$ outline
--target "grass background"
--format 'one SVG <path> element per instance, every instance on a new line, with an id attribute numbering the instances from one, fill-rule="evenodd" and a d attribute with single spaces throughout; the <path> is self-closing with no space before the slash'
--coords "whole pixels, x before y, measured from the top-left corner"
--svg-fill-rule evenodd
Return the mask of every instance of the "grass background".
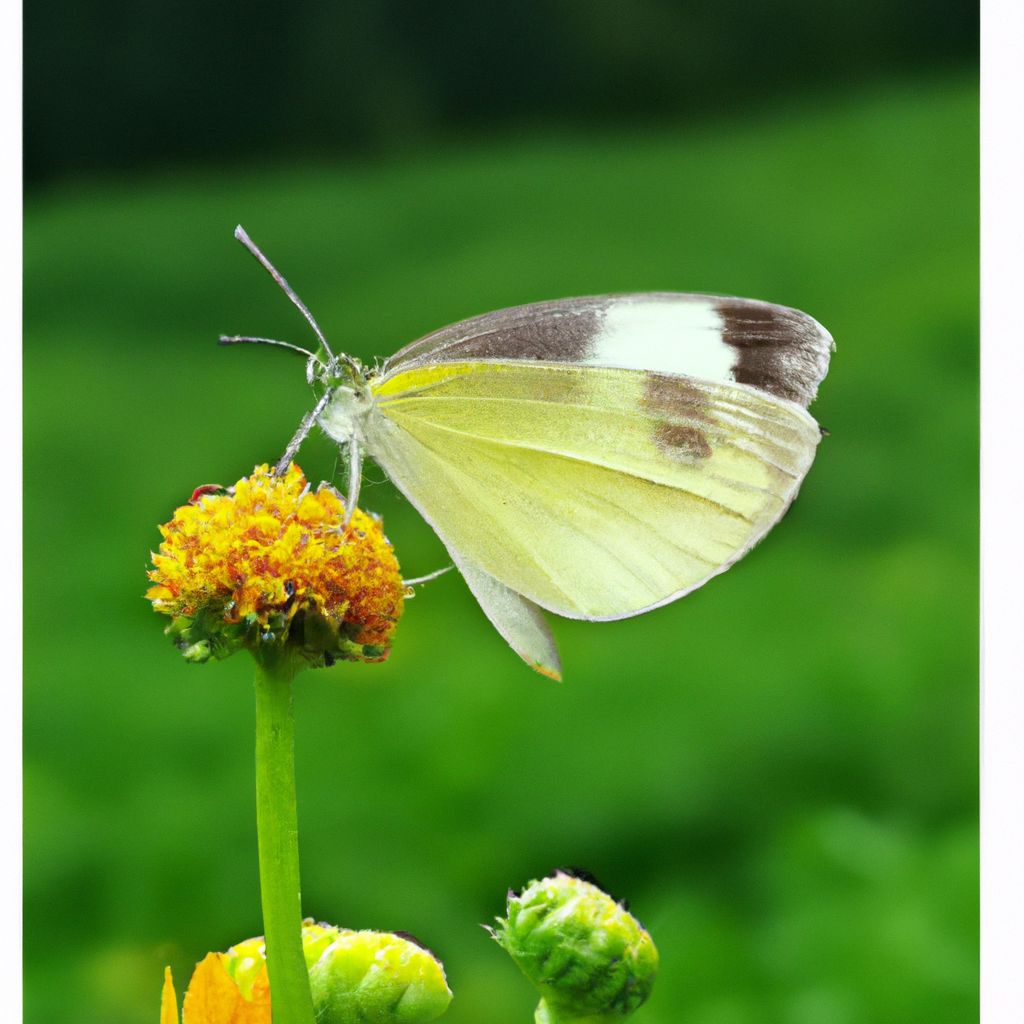
<path id="1" fill-rule="evenodd" d="M 831 329 L 838 348 L 814 414 L 831 432 L 791 514 L 748 559 L 686 600 L 634 620 L 604 625 L 555 622 L 567 675 L 560 687 L 528 672 L 491 629 L 454 574 L 427 587 L 409 604 L 390 663 L 305 673 L 296 694 L 304 901 L 308 914 L 349 926 L 412 930 L 441 954 L 456 994 L 450 1024 L 528 1022 L 535 999 L 515 968 L 477 925 L 502 911 L 505 891 L 564 863 L 585 866 L 630 903 L 657 940 L 663 965 L 652 999 L 636 1018 L 650 1024 L 957 1023 L 977 1018 L 977 352 L 976 81 L 968 75 L 934 75 L 778 104 L 742 119 L 638 132 L 514 136 L 387 160 L 236 166 L 67 182 L 31 196 L 26 207 L 25 500 L 25 1019 L 33 1024 L 125 1024 L 156 1019 L 162 964 L 172 963 L 180 985 L 201 955 L 261 931 L 254 826 L 251 668 L 245 658 L 194 668 L 177 657 L 141 595 L 157 525 L 202 482 L 231 482 L 279 452 L 310 401 L 299 361 L 274 350 L 218 350 L 220 331 L 305 340 L 301 320 L 230 236 L 240 220 L 301 292 L 337 347 L 371 358 L 447 322 L 502 306 L 572 294 L 669 289 L 755 295 L 807 309 Z M 363 504 L 382 513 L 408 576 L 443 565 L 441 546 L 372 465 Z M 301 453 L 314 480 L 334 472 L 331 446 L 316 438 Z"/>

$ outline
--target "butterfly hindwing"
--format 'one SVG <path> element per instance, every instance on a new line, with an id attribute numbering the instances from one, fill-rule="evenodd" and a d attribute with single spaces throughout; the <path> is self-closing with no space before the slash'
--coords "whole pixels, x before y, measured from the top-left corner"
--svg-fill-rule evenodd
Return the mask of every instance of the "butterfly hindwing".
<path id="1" fill-rule="evenodd" d="M 452 550 L 453 561 L 487 617 L 513 650 L 529 665 L 542 674 L 557 681 L 561 681 L 561 665 L 555 641 L 541 609 L 535 604 L 509 588 Z"/>

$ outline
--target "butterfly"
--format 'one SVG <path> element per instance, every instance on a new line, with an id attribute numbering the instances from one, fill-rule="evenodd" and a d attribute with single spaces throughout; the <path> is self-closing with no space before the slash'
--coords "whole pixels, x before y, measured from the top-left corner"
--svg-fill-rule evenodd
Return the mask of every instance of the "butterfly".
<path id="1" fill-rule="evenodd" d="M 522 660 L 546 676 L 561 679 L 560 657 L 544 613 L 604 622 L 634 616 L 679 599 L 724 571 L 755 546 L 785 513 L 808 472 L 823 432 L 807 410 L 826 374 L 834 344 L 828 331 L 805 313 L 767 302 L 696 294 L 644 293 L 577 298 L 536 303 L 475 316 L 415 340 L 378 366 L 366 368 L 352 356 L 333 353 L 311 313 L 240 226 L 234 233 L 288 294 L 320 339 L 318 353 L 269 338 L 222 336 L 221 344 L 266 343 L 293 349 L 307 356 L 307 378 L 321 393 L 277 464 L 282 472 L 315 425 L 347 450 L 350 511 L 358 501 L 362 459 L 369 455 L 437 533 L 487 617 Z"/>

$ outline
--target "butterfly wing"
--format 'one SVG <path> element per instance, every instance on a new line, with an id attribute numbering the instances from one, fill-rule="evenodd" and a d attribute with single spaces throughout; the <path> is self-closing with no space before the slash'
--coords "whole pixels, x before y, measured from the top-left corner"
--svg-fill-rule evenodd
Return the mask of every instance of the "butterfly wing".
<path id="1" fill-rule="evenodd" d="M 808 314 L 780 305 L 749 299 L 682 293 L 643 293 L 575 298 L 526 305 L 484 314 L 440 329 L 406 346 L 384 363 L 383 378 L 400 371 L 440 363 L 499 359 L 566 363 L 627 368 L 682 375 L 704 380 L 742 383 L 807 407 L 815 398 L 820 381 L 825 377 L 833 344 L 830 333 Z"/>
<path id="2" fill-rule="evenodd" d="M 453 560 L 485 614 L 513 650 L 529 665 L 542 674 L 557 681 L 561 681 L 561 666 L 556 644 L 541 609 L 535 604 L 506 586 L 460 555 L 457 551 L 450 549 Z"/>
<path id="3" fill-rule="evenodd" d="M 827 367 L 832 338 L 807 315 L 765 303 L 687 295 L 639 295 L 545 303 L 487 315 L 441 330 L 397 353 L 372 385 L 375 402 L 365 428 L 365 447 L 439 534 L 491 621 L 528 664 L 557 677 L 557 654 L 540 608 L 573 618 L 601 620 L 631 616 L 683 596 L 724 570 L 758 542 L 787 509 L 812 461 L 821 432 L 805 409 Z"/>

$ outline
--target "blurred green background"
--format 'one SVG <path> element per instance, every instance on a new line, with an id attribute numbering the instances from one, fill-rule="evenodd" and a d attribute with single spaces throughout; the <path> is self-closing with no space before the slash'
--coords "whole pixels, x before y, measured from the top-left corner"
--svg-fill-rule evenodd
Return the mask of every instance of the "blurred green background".
<path id="1" fill-rule="evenodd" d="M 456 996 L 448 1022 L 528 1023 L 536 999 L 513 965 L 477 925 L 503 911 L 505 891 L 562 864 L 582 865 L 631 903 L 660 946 L 662 975 L 637 1024 L 941 1024 L 977 1019 L 977 91 L 971 6 L 781 4 L 772 18 L 737 5 L 642 3 L 615 15 L 574 2 L 526 5 L 521 19 L 460 5 L 429 16 L 413 5 L 302 5 L 276 35 L 257 13 L 103 5 L 67 7 L 60 35 L 26 8 L 25 417 L 25 1000 L 29 1024 L 124 1024 L 156 1020 L 162 965 L 171 963 L 181 986 L 201 955 L 261 931 L 254 826 L 251 669 L 245 658 L 196 668 L 179 659 L 141 595 L 158 525 L 203 482 L 229 483 L 281 450 L 310 401 L 300 361 L 276 350 L 216 348 L 220 331 L 308 340 L 302 321 L 230 235 L 240 220 L 307 300 L 337 348 L 381 357 L 438 325 L 503 306 L 565 295 L 668 289 L 751 295 L 805 308 L 833 331 L 838 348 L 814 414 L 831 432 L 794 508 L 759 549 L 687 600 L 633 620 L 599 626 L 556 620 L 567 680 L 558 686 L 530 673 L 497 637 L 454 574 L 425 587 L 409 605 L 389 663 L 304 673 L 296 694 L 304 901 L 309 914 L 348 926 L 412 930 L 441 954 Z M 363 504 L 382 513 L 408 576 L 444 565 L 444 549 L 372 465 Z M 333 449 L 315 437 L 300 458 L 314 480 L 335 474 Z"/>

